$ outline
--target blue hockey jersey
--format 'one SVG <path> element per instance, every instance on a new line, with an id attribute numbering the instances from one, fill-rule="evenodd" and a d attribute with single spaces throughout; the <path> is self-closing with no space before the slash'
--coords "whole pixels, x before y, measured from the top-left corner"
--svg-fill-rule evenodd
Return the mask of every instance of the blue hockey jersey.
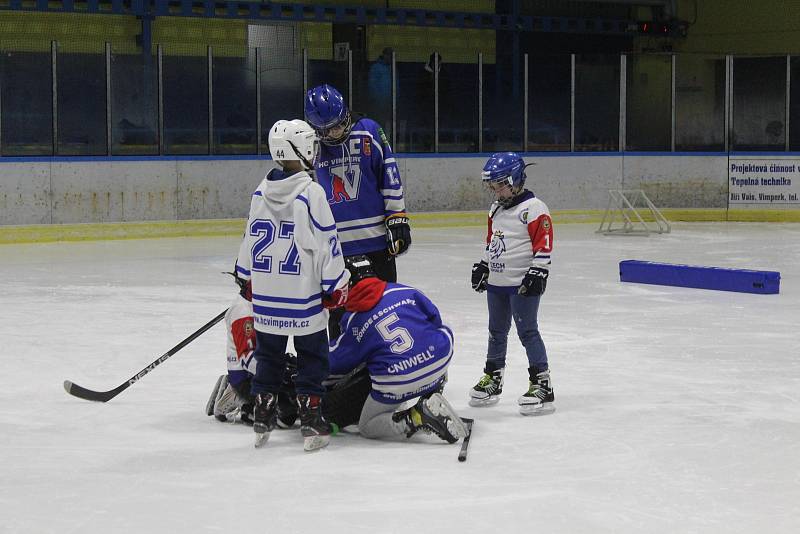
<path id="1" fill-rule="evenodd" d="M 342 144 L 330 146 L 323 144 L 320 148 L 320 154 L 315 164 L 316 179 L 325 191 L 336 223 L 340 242 L 345 256 L 349 256 L 387 249 L 385 219 L 391 215 L 405 212 L 403 189 L 397 164 L 384 132 L 376 122 L 367 118 L 362 118 L 355 122 L 349 136 Z"/>
<path id="2" fill-rule="evenodd" d="M 342 319 L 342 335 L 331 343 L 329 358 L 331 375 L 329 380 L 336 380 L 362 364 L 366 364 L 372 383 L 371 397 L 382 403 L 395 404 L 420 396 L 436 388 L 445 375 L 453 353 L 453 335 L 451 330 L 442 323 L 438 309 L 425 295 L 415 288 L 395 283 L 388 283 L 378 303 L 366 312 L 346 312 Z"/>

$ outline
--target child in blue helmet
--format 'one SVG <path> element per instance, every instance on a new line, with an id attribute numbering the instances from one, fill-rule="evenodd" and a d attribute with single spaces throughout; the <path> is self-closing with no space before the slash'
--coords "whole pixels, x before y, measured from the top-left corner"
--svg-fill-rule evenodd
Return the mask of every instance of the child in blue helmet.
<path id="1" fill-rule="evenodd" d="M 411 244 L 411 234 L 399 169 L 387 137 L 380 125 L 371 119 L 350 112 L 342 94 L 334 87 L 324 84 L 308 90 L 304 103 L 305 120 L 316 130 L 321 142 L 320 153 L 314 164 L 316 180 L 324 189 L 337 226 L 340 243 L 345 257 L 367 255 L 378 277 L 387 282 L 397 282 L 395 257 L 405 253 Z M 329 328 L 331 338 L 339 337 L 339 313 L 332 313 Z"/>
<path id="2" fill-rule="evenodd" d="M 553 242 L 552 221 L 547 206 L 529 190 L 524 189 L 526 163 L 517 153 L 494 153 L 483 167 L 482 180 L 496 197 L 489 211 L 486 245 L 483 259 L 473 265 L 471 281 L 472 287 L 477 292 L 486 291 L 489 311 L 489 340 L 484 374 L 470 392 L 470 406 L 489 406 L 497 403 L 502 392 L 507 348 L 507 339 L 513 317 L 518 335 L 527 355 L 529 366 L 529 389 L 518 399 L 522 415 L 542 415 L 554 411 L 554 394 L 551 386 L 547 353 L 539 332 L 537 316 L 540 299 L 546 288 Z"/>

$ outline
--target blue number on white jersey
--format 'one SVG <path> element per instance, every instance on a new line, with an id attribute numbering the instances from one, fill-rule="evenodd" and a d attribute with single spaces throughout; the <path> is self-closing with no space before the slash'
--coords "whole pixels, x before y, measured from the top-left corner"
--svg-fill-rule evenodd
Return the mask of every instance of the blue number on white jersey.
<path id="1" fill-rule="evenodd" d="M 256 219 L 251 224 L 249 230 L 250 235 L 258 237 L 251 249 L 253 271 L 272 273 L 272 256 L 266 254 L 266 249 L 274 243 L 276 226 L 270 219 Z M 287 221 L 279 221 L 278 238 L 291 240 L 291 245 L 285 257 L 279 264 L 279 274 L 296 275 L 300 274 L 300 264 L 298 251 L 293 239 L 294 233 L 294 223 Z"/>
<path id="2" fill-rule="evenodd" d="M 299 256 L 296 246 L 292 240 L 292 245 L 288 251 L 286 256 L 283 261 L 280 262 L 279 270 L 280 274 L 289 274 L 296 275 L 300 274 L 300 263 L 298 258 Z M 294 231 L 294 223 L 286 221 L 280 221 L 279 237 L 286 239 L 293 239 Z"/>

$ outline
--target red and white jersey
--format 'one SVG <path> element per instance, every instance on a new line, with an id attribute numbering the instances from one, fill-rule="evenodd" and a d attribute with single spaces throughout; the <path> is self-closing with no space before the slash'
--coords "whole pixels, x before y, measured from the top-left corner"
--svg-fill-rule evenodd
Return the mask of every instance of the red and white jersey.
<path id="1" fill-rule="evenodd" d="M 237 294 L 225 316 L 227 331 L 227 365 L 230 381 L 235 385 L 247 378 L 246 372 L 253 376 L 256 371 L 256 361 L 253 355 L 256 344 L 256 334 L 253 324 L 253 315 L 252 304 L 241 296 Z"/>
<path id="2" fill-rule="evenodd" d="M 549 268 L 553 243 L 552 221 L 547 206 L 530 191 L 525 190 L 515 200 L 512 206 L 505 208 L 496 202 L 490 207 L 484 260 L 488 263 L 490 271 L 487 290 L 495 292 L 516 293 L 526 273 L 531 266 Z"/>

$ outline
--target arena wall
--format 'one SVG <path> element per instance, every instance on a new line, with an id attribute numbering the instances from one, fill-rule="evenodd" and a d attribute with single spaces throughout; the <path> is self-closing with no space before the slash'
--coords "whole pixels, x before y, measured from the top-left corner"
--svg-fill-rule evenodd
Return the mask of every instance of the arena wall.
<path id="1" fill-rule="evenodd" d="M 267 158 L 232 157 L 228 158 L 54 158 L 49 161 L 17 161 L 0 163 L 0 225 L 19 225 L 159 221 L 242 218 L 247 215 L 250 193 L 273 163 Z M 536 165 L 529 169 L 529 186 L 555 210 L 600 210 L 606 207 L 609 189 L 643 188 L 660 208 L 725 208 L 727 204 L 727 155 L 684 156 L 608 154 L 598 155 L 576 155 L 532 154 L 525 157 Z M 408 209 L 413 212 L 484 210 L 489 199 L 480 182 L 480 170 L 486 155 L 465 156 L 398 157 L 404 179 Z"/>

